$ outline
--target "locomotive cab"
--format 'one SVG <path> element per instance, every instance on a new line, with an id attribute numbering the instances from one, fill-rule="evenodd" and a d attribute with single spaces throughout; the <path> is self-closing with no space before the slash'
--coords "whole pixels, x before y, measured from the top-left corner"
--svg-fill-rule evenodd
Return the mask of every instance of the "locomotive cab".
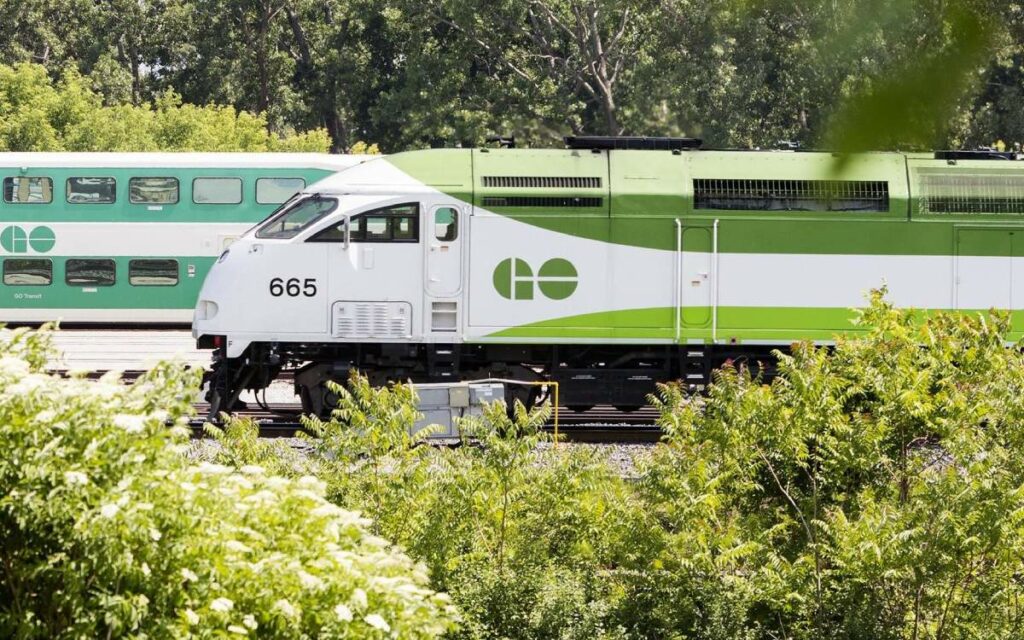
<path id="1" fill-rule="evenodd" d="M 470 205 L 427 188 L 404 189 L 392 179 L 383 187 L 354 184 L 342 174 L 314 186 L 235 242 L 217 261 L 204 283 L 194 315 L 193 333 L 201 345 L 217 347 L 214 379 L 226 377 L 225 398 L 210 394 L 214 410 L 230 409 L 242 388 L 261 388 L 276 376 L 281 362 L 272 356 L 253 358 L 252 349 L 274 349 L 285 343 L 292 364 L 305 362 L 302 345 L 346 344 L 350 347 L 368 342 L 377 345 L 458 342 L 463 292 L 463 244 Z M 244 364 L 260 360 L 259 368 Z"/>
<path id="2" fill-rule="evenodd" d="M 225 355 L 237 358 L 249 343 L 239 334 L 247 334 L 251 341 L 278 340 L 300 341 L 332 339 L 417 340 L 450 337 L 458 331 L 459 298 L 462 288 L 462 252 L 464 206 L 454 201 L 440 202 L 420 196 L 334 196 L 316 193 L 303 198 L 239 239 L 221 256 L 204 285 L 193 323 L 195 337 L 234 334 Z"/>

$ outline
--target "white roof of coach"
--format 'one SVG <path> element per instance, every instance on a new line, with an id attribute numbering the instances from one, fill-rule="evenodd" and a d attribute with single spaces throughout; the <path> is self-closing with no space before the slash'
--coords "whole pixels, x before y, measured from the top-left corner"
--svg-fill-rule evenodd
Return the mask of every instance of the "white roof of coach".
<path id="1" fill-rule="evenodd" d="M 169 152 L 0 152 L 0 167 L 52 167 L 133 168 L 137 167 L 156 168 L 222 167 L 227 168 L 263 167 L 282 168 L 315 168 L 330 171 L 342 170 L 374 157 L 369 155 L 270 152 L 256 153 Z"/>
<path id="2" fill-rule="evenodd" d="M 302 192 L 309 193 L 334 194 L 392 194 L 431 193 L 436 192 L 436 188 L 427 185 L 397 168 L 383 156 L 375 156 L 375 160 L 362 163 L 346 171 L 327 176 L 307 186 Z"/>

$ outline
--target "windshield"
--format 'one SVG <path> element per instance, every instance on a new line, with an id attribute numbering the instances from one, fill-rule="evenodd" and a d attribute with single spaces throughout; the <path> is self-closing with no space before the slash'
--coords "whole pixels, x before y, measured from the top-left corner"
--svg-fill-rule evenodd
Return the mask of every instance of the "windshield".
<path id="1" fill-rule="evenodd" d="M 256 232 L 256 237 L 264 239 L 288 239 L 295 236 L 337 208 L 339 201 L 335 198 L 326 198 L 319 195 L 314 195 L 297 203 L 274 216 Z"/>

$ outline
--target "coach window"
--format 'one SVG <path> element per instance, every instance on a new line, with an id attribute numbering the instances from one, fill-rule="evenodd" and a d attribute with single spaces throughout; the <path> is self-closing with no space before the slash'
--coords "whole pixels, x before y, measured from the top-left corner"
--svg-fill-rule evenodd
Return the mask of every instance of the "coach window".
<path id="1" fill-rule="evenodd" d="M 305 180 L 302 178 L 283 178 L 267 177 L 265 178 L 258 178 L 256 182 L 256 202 L 259 204 L 280 204 L 285 202 L 295 194 L 300 191 L 305 187 Z"/>
<path id="2" fill-rule="evenodd" d="M 223 177 L 214 178 L 194 178 L 193 183 L 192 197 L 194 204 L 240 204 L 242 200 L 242 182 L 241 178 Z"/>
<path id="3" fill-rule="evenodd" d="M 115 261 L 110 259 L 68 259 L 65 266 L 65 283 L 70 286 L 111 286 L 115 284 Z"/>
<path id="4" fill-rule="evenodd" d="M 13 203 L 46 204 L 52 202 L 52 180 L 48 177 L 21 177 L 5 177 L 3 183 L 3 195 L 5 203 Z"/>
<path id="5" fill-rule="evenodd" d="M 456 240 L 458 233 L 458 214 L 456 209 L 449 207 L 441 207 L 434 211 L 434 222 L 435 236 L 437 240 L 447 242 Z"/>
<path id="6" fill-rule="evenodd" d="M 43 286 L 50 285 L 52 281 L 52 261 L 48 259 L 26 259 L 12 258 L 3 260 L 3 284 L 13 286 Z"/>
<path id="7" fill-rule="evenodd" d="M 179 276 L 179 266 L 177 261 L 172 259 L 139 259 L 129 261 L 129 283 L 133 286 L 174 286 L 178 284 Z"/>
<path id="8" fill-rule="evenodd" d="M 132 177 L 129 183 L 129 201 L 134 204 L 176 204 L 179 199 L 179 183 L 177 178 L 169 177 Z"/>
<path id="9" fill-rule="evenodd" d="M 116 182 L 114 178 L 108 177 L 71 177 L 66 180 L 66 199 L 68 203 L 85 204 L 110 204 L 116 202 Z"/>

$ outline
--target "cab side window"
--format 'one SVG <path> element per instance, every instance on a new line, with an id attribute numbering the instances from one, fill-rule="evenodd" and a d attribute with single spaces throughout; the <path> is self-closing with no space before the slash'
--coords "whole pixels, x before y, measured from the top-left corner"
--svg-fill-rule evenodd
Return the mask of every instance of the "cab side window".
<path id="1" fill-rule="evenodd" d="M 355 243 L 417 243 L 419 239 L 419 205 L 415 203 L 407 203 L 374 210 L 352 217 L 351 222 L 350 240 Z M 315 235 L 311 240 L 317 242 L 343 242 L 345 238 L 344 223 L 340 223 Z"/>
<path id="2" fill-rule="evenodd" d="M 434 220 L 435 238 L 440 241 L 447 242 L 456 240 L 458 235 L 458 214 L 457 210 L 451 207 L 440 207 L 434 211 Z"/>

